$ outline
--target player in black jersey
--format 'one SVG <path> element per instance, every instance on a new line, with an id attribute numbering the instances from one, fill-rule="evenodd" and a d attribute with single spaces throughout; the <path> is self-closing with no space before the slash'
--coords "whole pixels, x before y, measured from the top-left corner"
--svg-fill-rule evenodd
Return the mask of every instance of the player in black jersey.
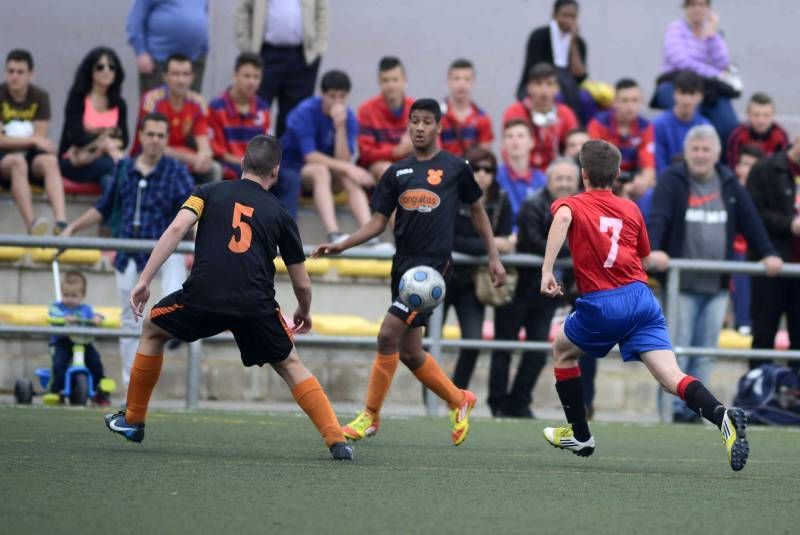
<path id="1" fill-rule="evenodd" d="M 191 273 L 181 289 L 165 297 L 154 306 L 146 319 L 131 374 L 126 410 L 106 416 L 106 427 L 132 441 L 141 442 L 144 437 L 144 424 L 148 403 L 162 366 L 164 345 L 171 338 L 189 342 L 230 330 L 239 348 L 244 366 L 270 364 L 286 382 L 297 402 L 319 429 L 334 459 L 352 459 L 352 448 L 347 445 L 336 416 L 321 386 L 300 360 L 293 343 L 293 334 L 307 332 L 311 326 L 310 310 L 311 286 L 304 262 L 305 258 L 296 223 L 268 189 L 276 183 L 282 151 L 280 142 L 272 136 L 258 136 L 249 142 L 242 164 L 242 179 L 201 185 L 183 205 L 177 216 L 158 241 L 131 295 L 130 304 L 136 316 L 141 318 L 150 294 L 149 285 L 163 263 L 194 224 L 199 221 L 195 246 L 195 258 Z M 284 321 L 275 298 L 273 261 L 278 247 L 286 265 L 298 304 L 291 329 Z"/>
<path id="2" fill-rule="evenodd" d="M 342 430 L 348 439 L 357 440 L 376 434 L 380 425 L 379 413 L 388 391 L 399 360 L 403 362 L 421 382 L 449 404 L 453 444 L 460 445 L 466 437 L 469 429 L 468 417 L 477 399 L 472 392 L 458 389 L 443 372 L 434 358 L 423 350 L 422 327 L 427 323 L 430 313 L 419 314 L 398 300 L 398 283 L 404 272 L 410 268 L 421 265 L 431 266 L 446 277 L 450 270 L 455 221 L 461 202 L 470 205 L 472 220 L 488 251 L 490 272 L 494 284 L 501 285 L 505 282 L 505 273 L 493 241 L 490 223 L 480 200 L 482 193 L 466 161 L 440 149 L 437 142 L 441 129 L 441 111 L 438 103 L 432 99 L 419 99 L 410 108 L 408 129 L 414 149 L 414 154 L 391 165 L 381 178 L 372 198 L 373 215 L 370 221 L 342 242 L 322 244 L 315 249 L 313 256 L 336 254 L 382 234 L 393 211 L 397 210 L 394 231 L 397 251 L 393 259 L 391 288 L 393 301 L 382 323 L 378 337 L 378 351 L 373 363 L 366 399 L 366 408 Z"/>

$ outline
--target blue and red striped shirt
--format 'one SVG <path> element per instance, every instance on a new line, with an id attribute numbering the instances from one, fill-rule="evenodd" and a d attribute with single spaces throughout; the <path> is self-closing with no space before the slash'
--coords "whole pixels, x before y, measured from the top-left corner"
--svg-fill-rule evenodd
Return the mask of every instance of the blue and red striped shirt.
<path id="1" fill-rule="evenodd" d="M 589 136 L 593 139 L 598 139 L 606 141 L 617 147 L 621 151 L 622 158 L 620 167 L 624 171 L 636 172 L 645 169 L 655 169 L 654 127 L 644 118 L 639 115 L 629 127 L 628 135 L 623 135 L 619 130 L 614 110 L 609 110 L 600 113 L 589 123 L 587 131 Z"/>
<path id="2" fill-rule="evenodd" d="M 458 156 L 464 156 L 468 149 L 480 143 L 491 143 L 494 139 L 490 116 L 475 104 L 471 102 L 471 113 L 463 120 L 458 120 L 449 103 L 449 98 L 441 103 L 442 113 L 440 143 L 442 149 Z"/>
<path id="3" fill-rule="evenodd" d="M 378 161 L 395 161 L 401 158 L 394 158 L 391 151 L 400 141 L 407 128 L 409 112 L 414 100 L 409 97 L 405 96 L 402 110 L 390 110 L 381 94 L 361 104 L 358 113 L 359 133 L 358 137 L 359 157 L 359 164 L 366 167 Z"/>
<path id="4" fill-rule="evenodd" d="M 246 113 L 242 113 L 234 102 L 230 94 L 230 87 L 218 97 L 212 100 L 209 105 L 209 119 L 210 145 L 216 159 L 221 159 L 226 153 L 239 157 L 243 157 L 248 143 L 255 136 L 267 133 L 270 125 L 270 117 L 269 106 L 264 100 L 257 96 L 253 97 L 250 102 L 249 109 Z"/>

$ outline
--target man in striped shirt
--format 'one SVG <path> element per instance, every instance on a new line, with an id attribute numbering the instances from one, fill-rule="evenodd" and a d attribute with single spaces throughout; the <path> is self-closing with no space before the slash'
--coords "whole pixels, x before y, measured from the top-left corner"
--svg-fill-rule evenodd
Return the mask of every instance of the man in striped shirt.
<path id="1" fill-rule="evenodd" d="M 257 53 L 244 52 L 237 57 L 232 85 L 221 95 L 210 102 L 208 118 L 211 148 L 215 159 L 223 166 L 223 175 L 226 180 L 240 178 L 242 172 L 241 161 L 244 156 L 248 142 L 256 136 L 267 133 L 270 125 L 269 105 L 256 94 L 261 82 L 263 70 L 263 62 Z"/>

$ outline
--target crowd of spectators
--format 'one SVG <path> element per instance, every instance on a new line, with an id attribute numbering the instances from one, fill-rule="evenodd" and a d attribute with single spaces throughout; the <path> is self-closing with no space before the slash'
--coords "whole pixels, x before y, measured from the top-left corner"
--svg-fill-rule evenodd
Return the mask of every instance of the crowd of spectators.
<path id="1" fill-rule="evenodd" d="M 239 178 L 246 141 L 258 134 L 274 131 L 284 145 L 284 158 L 275 194 L 296 219 L 301 195 L 310 196 L 330 242 L 345 238 L 336 216 L 335 199 L 341 191 L 357 224 L 370 220 L 369 195 L 389 165 L 413 152 L 406 121 L 413 100 L 407 93 L 406 69 L 399 57 L 385 56 L 377 63 L 378 94 L 355 107 L 349 101 L 353 82 L 342 69 L 324 72 L 315 97 L 320 62 L 328 43 L 328 2 L 324 0 L 238 0 L 234 9 L 237 56 L 230 85 L 207 105 L 201 86 L 209 46 L 208 9 L 205 0 L 134 0 L 125 28 L 136 58 L 140 90 L 135 135 L 129 140 L 122 64 L 115 50 L 100 46 L 89 51 L 77 67 L 65 106 L 63 129 L 58 147 L 47 137 L 51 111 L 47 91 L 31 84 L 35 63 L 30 53 L 18 48 L 7 53 L 0 95 L 0 181 L 9 188 L 30 234 L 49 232 L 50 222 L 34 213 L 30 183 L 43 186 L 53 210 L 52 232 L 66 234 L 103 222 L 120 238 L 157 238 L 196 183 Z M 711 0 L 683 0 L 684 16 L 669 24 L 664 39 L 662 64 L 650 106 L 663 111 L 650 120 L 644 116 L 645 96 L 638 81 L 624 75 L 613 86 L 613 97 L 603 98 L 588 83 L 588 44 L 579 31 L 579 6 L 576 0 L 555 0 L 551 21 L 530 33 L 517 95 L 497 123 L 472 99 L 477 69 L 469 59 L 455 59 L 447 70 L 447 95 L 442 101 L 441 148 L 468 159 L 482 190 L 500 252 L 543 253 L 550 220 L 549 203 L 582 188 L 577 153 L 588 139 L 605 139 L 619 148 L 624 159 L 615 192 L 636 202 L 647 219 L 656 270 L 666 270 L 670 258 L 763 259 L 769 276 L 779 273 L 782 261 L 800 261 L 800 137 L 791 145 L 786 131 L 775 121 L 776 105 L 767 93 L 757 91 L 748 100 L 746 121 L 740 124 L 730 101 L 742 92 Z M 791 347 L 800 349 L 800 280 L 695 274 L 682 277 L 678 345 L 715 345 L 732 290 L 736 327 L 754 334 L 753 347 L 770 347 L 782 312 L 788 315 Z M 516 339 L 522 326 L 528 340 L 545 340 L 556 307 L 565 304 L 539 297 L 537 270 L 521 269 L 513 297 L 494 311 L 494 332 L 497 339 Z M 533 389 L 546 355 L 526 351 L 509 389 L 509 352 L 492 352 L 489 403 L 494 415 L 529 417 Z M 476 298 L 473 270 L 457 267 L 447 291 L 447 306 L 454 305 L 464 338 L 481 338 L 486 306 Z M 70 183 L 98 184 L 98 204 L 72 223 L 66 221 L 63 177 Z M 122 308 L 128 311 L 126 295 L 147 257 L 120 253 L 114 261 Z M 484 252 L 466 214 L 459 214 L 455 250 L 473 255 Z M 457 387 L 467 388 L 478 351 L 461 350 L 454 376 Z M 710 359 L 685 357 L 683 368 L 705 382 L 710 372 Z M 184 273 L 182 258 L 165 264 L 167 293 L 179 285 Z M 132 354 L 129 339 L 120 344 L 127 370 Z M 677 405 L 678 418 L 694 419 Z M 275 122 L 270 112 L 274 100 L 279 108 Z M 497 132 L 500 152 L 491 152 Z M 368 245 L 392 249 L 377 239 Z"/>

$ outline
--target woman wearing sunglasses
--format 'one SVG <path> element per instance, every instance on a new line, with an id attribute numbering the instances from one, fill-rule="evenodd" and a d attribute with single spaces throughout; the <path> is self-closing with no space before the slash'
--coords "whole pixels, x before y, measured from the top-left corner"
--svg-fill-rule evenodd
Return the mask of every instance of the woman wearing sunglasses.
<path id="1" fill-rule="evenodd" d="M 123 152 L 128 143 L 127 116 L 126 105 L 120 94 L 124 75 L 118 56 L 111 48 L 98 47 L 93 49 L 84 57 L 77 70 L 73 84 L 69 92 L 65 109 L 65 117 L 59 151 L 61 172 L 69 180 L 80 183 L 99 183 L 104 191 L 112 182 L 115 163 L 124 156 Z"/>
<path id="2" fill-rule="evenodd" d="M 512 212 L 509 197 L 500 194 L 500 189 L 496 180 L 497 160 L 492 152 L 477 146 L 469 149 L 465 155 L 473 170 L 476 180 L 483 192 L 482 200 L 493 229 L 496 245 L 501 254 L 514 252 L 514 244 L 508 237 L 512 231 Z M 485 307 L 477 298 L 474 276 L 475 266 L 463 265 L 456 265 L 447 287 L 444 309 L 446 314 L 451 304 L 455 309 L 463 339 L 481 339 L 484 319 Z M 454 251 L 465 254 L 483 256 L 486 252 L 482 241 L 472 224 L 468 207 L 464 205 L 457 215 L 454 240 Z M 452 381 L 458 388 L 467 389 L 479 353 L 477 349 L 460 349 Z"/>

